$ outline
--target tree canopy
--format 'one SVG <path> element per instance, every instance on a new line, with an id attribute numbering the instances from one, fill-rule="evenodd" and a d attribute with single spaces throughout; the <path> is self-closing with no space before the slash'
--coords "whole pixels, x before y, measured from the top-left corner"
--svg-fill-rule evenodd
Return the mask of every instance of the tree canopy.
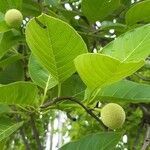
<path id="1" fill-rule="evenodd" d="M 150 146 L 150 42 L 150 0 L 4 0 L 0 0 L 0 140 L 1 150 L 96 150 L 149 150 Z"/>

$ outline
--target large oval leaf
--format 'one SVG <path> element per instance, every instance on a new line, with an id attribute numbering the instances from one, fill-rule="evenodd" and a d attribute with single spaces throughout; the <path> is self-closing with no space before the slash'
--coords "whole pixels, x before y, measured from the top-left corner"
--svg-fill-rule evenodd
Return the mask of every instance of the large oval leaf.
<path id="1" fill-rule="evenodd" d="M 113 57 L 125 62 L 132 61 L 138 61 L 146 58 L 150 53 L 150 24 L 143 26 L 135 29 L 128 32 L 127 32 L 119 37 L 115 40 L 113 41 L 102 49 L 102 53 Z"/>
<path id="2" fill-rule="evenodd" d="M 141 23 L 139 22 L 144 23 L 149 23 L 150 21 L 150 0 L 147 0 L 140 2 L 136 4 L 128 10 L 125 17 L 126 21 L 126 22 L 128 25 L 132 25 L 136 23 Z"/>
<path id="3" fill-rule="evenodd" d="M 121 102 L 144 103 L 150 103 L 150 85 L 143 84 L 139 83 L 131 82 L 133 81 L 124 80 L 122 81 L 121 81 L 106 87 L 101 89 L 101 90 L 97 96 L 96 97 L 97 100 L 111 101 L 117 102 Z"/>
<path id="4" fill-rule="evenodd" d="M 10 118 L 8 118 L 0 117 L 0 141 L 1 141 L 9 136 L 19 128 L 23 125 L 23 122 L 16 123 L 12 122 Z"/>
<path id="5" fill-rule="evenodd" d="M 6 85 L 1 85 L 0 88 L 0 103 L 8 104 L 13 105 L 11 104 L 27 105 L 34 105 L 37 99 L 38 92 L 37 87 L 33 84 L 29 82 L 25 82 L 21 81 L 23 82 L 19 81 L 21 82 L 17 82 Z"/>
<path id="6" fill-rule="evenodd" d="M 49 16 L 45 14 L 42 14 L 42 15 L 38 17 L 38 21 L 35 21 L 35 19 L 32 19 L 28 24 L 26 28 L 26 36 L 27 42 L 32 51 L 34 55 L 38 60 L 49 72 L 58 82 L 63 82 L 75 72 L 75 68 L 73 62 L 74 58 L 83 53 L 86 53 L 87 51 L 86 45 L 82 39 L 73 28 L 66 23 L 58 19 Z"/>
<path id="7" fill-rule="evenodd" d="M 87 18 L 93 22 L 98 21 L 98 20 L 103 21 L 106 17 L 114 12 L 114 10 L 115 10 L 119 7 L 120 3 L 120 0 L 110 0 L 112 1 L 106 0 L 83 0 L 82 3 L 82 7 L 81 7 L 84 14 Z"/>
<path id="8" fill-rule="evenodd" d="M 121 137 L 121 134 L 120 133 L 110 132 L 104 132 L 106 133 L 102 133 L 92 134 L 87 136 L 75 142 L 71 142 L 67 144 L 60 148 L 60 150 L 111 150 L 115 149 L 115 148 Z"/>
<path id="9" fill-rule="evenodd" d="M 33 55 L 30 56 L 29 65 L 29 73 L 31 78 L 34 82 L 36 84 L 44 89 L 47 87 L 47 89 L 50 89 L 58 84 L 58 83 L 50 74 L 44 67 L 39 64 L 39 63 Z"/>
<path id="10" fill-rule="evenodd" d="M 84 82 L 88 87 L 93 89 L 94 88 L 105 86 L 120 80 L 124 78 L 125 77 L 130 75 L 141 67 L 144 63 L 143 61 L 137 62 L 123 63 L 118 60 L 115 59 L 107 56 L 105 55 L 90 53 L 92 54 L 83 54 L 79 56 L 75 59 L 75 65 L 78 72 L 80 76 Z"/>

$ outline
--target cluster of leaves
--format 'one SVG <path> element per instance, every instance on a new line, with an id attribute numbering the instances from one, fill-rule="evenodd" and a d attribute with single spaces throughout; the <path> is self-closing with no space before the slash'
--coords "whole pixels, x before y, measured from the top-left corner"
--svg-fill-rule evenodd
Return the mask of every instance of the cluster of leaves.
<path id="1" fill-rule="evenodd" d="M 150 100 L 150 88 L 149 84 L 150 79 L 149 70 L 150 65 L 149 61 L 150 47 L 150 1 L 146 0 L 132 3 L 130 0 L 113 0 L 109 1 L 103 0 L 40 0 L 36 1 L 32 0 L 0 0 L 0 65 L 1 69 L 0 74 L 0 136 L 1 144 L 6 149 L 44 149 L 45 145 L 46 134 L 49 122 L 56 117 L 53 108 L 57 111 L 61 110 L 65 112 L 72 121 L 70 121 L 72 128 L 68 135 L 73 139 L 78 141 L 69 143 L 61 147 L 62 150 L 71 150 L 75 149 L 84 150 L 91 150 L 119 148 L 120 147 L 132 149 L 136 146 L 140 148 L 144 140 L 145 124 L 150 124 L 149 106 Z M 99 118 L 99 104 L 103 105 L 108 102 L 113 102 L 118 103 L 124 107 L 127 113 L 127 121 L 123 128 L 116 131 L 106 131 L 104 126 Z M 6 11 L 13 8 L 20 10 L 24 17 L 23 24 L 17 29 L 7 25 L 4 18 Z M 128 135 L 129 139 L 127 145 L 122 142 L 122 138 L 123 134 Z M 139 132 L 144 134 L 138 134 L 138 128 L 142 129 Z M 75 119 L 70 117 L 73 115 L 78 117 Z M 93 116 L 98 122 L 90 117 Z M 132 112 L 136 109 L 136 113 Z M 84 135 L 86 137 L 80 138 Z M 80 107 L 81 105 L 85 110 Z"/>

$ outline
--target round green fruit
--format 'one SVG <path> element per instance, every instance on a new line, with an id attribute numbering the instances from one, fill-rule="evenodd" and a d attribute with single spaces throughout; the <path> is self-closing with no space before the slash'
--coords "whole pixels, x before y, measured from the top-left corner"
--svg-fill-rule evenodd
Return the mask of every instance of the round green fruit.
<path id="1" fill-rule="evenodd" d="M 101 119 L 105 126 L 107 126 L 109 128 L 115 130 L 113 129 L 117 129 L 121 127 L 122 127 L 123 124 L 125 120 L 125 115 L 126 117 L 124 109 L 119 105 L 115 103 L 110 103 L 106 105 L 102 108 L 101 113 Z"/>
<path id="2" fill-rule="evenodd" d="M 23 20 L 23 16 L 21 12 L 19 10 L 15 9 L 12 9 L 8 10 L 5 14 L 5 20 L 7 25 L 11 27 L 18 28 L 21 24 Z"/>

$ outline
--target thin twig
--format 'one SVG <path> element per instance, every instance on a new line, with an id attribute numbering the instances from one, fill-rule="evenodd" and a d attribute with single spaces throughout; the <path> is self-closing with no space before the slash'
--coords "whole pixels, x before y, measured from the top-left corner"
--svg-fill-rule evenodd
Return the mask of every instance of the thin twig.
<path id="1" fill-rule="evenodd" d="M 83 104 L 79 101 L 73 97 L 56 97 L 58 98 L 53 99 L 55 100 L 49 101 L 42 106 L 40 107 L 42 108 L 46 108 L 50 106 L 54 105 L 62 101 L 64 101 L 68 100 L 74 102 L 78 104 L 90 115 L 97 121 L 99 122 L 103 129 L 107 129 L 105 125 L 104 127 L 104 125 L 99 118 L 100 117 L 98 117 L 92 112 L 93 111 L 89 109 L 85 106 L 83 105 L 85 104 Z"/>
<path id="2" fill-rule="evenodd" d="M 141 104 L 140 107 L 143 113 L 144 124 L 145 123 L 150 124 L 150 104 Z"/>
<path id="3" fill-rule="evenodd" d="M 43 150 L 39 136 L 39 133 L 36 127 L 34 117 L 31 113 L 30 118 L 31 118 L 30 122 L 31 120 L 31 126 L 33 131 L 34 137 L 36 141 L 38 148 L 38 150 Z"/>
<path id="4" fill-rule="evenodd" d="M 108 38 L 103 37 L 100 35 L 98 35 L 90 33 L 79 31 L 77 31 L 78 33 L 84 35 L 93 37 L 98 38 L 105 39 L 103 40 L 107 39 L 108 41 Z"/>
<path id="5" fill-rule="evenodd" d="M 78 120 L 74 117 L 73 118 L 69 112 L 66 113 L 66 114 L 69 119 L 73 121 L 74 121 Z"/>
<path id="6" fill-rule="evenodd" d="M 150 125 L 148 123 L 147 125 L 147 129 L 144 141 L 143 145 L 141 150 L 147 150 L 148 146 L 149 148 L 150 142 Z"/>

